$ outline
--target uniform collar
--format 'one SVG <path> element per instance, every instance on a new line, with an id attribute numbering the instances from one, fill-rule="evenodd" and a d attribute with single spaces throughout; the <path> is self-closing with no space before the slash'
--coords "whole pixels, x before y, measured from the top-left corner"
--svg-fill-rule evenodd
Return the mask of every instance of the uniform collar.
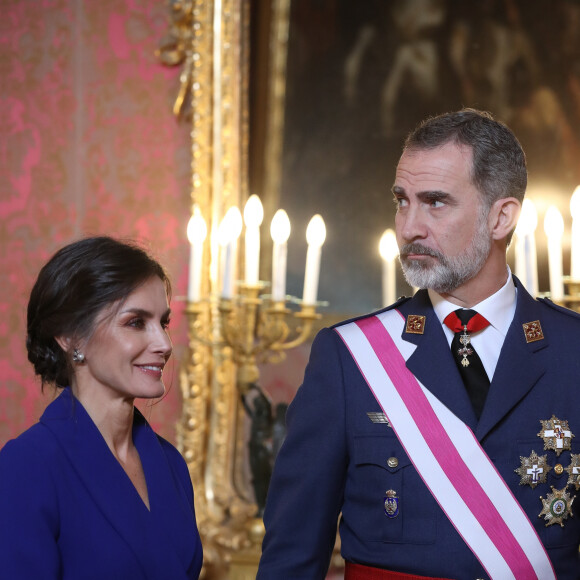
<path id="1" fill-rule="evenodd" d="M 476 311 L 489 321 L 491 325 L 505 338 L 513 318 L 516 307 L 516 288 L 514 284 L 510 268 L 507 265 L 507 282 L 496 292 L 471 308 Z M 457 305 L 450 302 L 433 290 L 429 288 L 428 293 L 435 313 L 442 325 L 446 316 L 457 309 Z"/>

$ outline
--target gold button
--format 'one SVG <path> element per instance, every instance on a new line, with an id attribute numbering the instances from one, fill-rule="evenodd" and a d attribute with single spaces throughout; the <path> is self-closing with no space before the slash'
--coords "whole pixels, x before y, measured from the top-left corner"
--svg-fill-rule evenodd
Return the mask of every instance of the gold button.
<path id="1" fill-rule="evenodd" d="M 557 475 L 561 475 L 563 473 L 564 469 L 562 465 L 561 464 L 557 464 L 554 468 L 554 470 Z"/>
<path id="2" fill-rule="evenodd" d="M 390 457 L 387 461 L 387 465 L 391 468 L 396 468 L 398 465 L 398 459 L 395 457 Z"/>

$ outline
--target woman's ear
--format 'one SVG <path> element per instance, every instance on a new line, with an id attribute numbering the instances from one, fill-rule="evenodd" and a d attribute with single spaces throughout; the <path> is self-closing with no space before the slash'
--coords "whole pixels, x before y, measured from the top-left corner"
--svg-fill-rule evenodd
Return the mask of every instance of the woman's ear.
<path id="1" fill-rule="evenodd" d="M 493 239 L 498 240 L 507 239 L 516 227 L 521 209 L 521 203 L 515 198 L 510 197 L 500 199 L 493 203 L 489 213 L 489 218 L 490 232 Z"/>
<path id="2" fill-rule="evenodd" d="M 57 343 L 66 354 L 70 351 L 72 341 L 70 337 L 60 336 L 56 336 L 54 337 Z"/>

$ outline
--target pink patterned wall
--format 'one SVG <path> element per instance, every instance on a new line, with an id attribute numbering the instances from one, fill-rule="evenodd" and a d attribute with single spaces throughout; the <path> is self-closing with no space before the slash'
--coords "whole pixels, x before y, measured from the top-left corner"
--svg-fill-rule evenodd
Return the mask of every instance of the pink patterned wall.
<path id="1" fill-rule="evenodd" d="M 107 234 L 142 239 L 170 271 L 174 286 L 172 333 L 175 350 L 171 391 L 164 400 L 146 412 L 157 431 L 173 441 L 181 402 L 178 380 L 179 362 L 183 357 L 186 334 L 182 297 L 186 292 L 188 245 L 185 234 L 189 208 L 189 130 L 186 124 L 178 123 L 170 112 L 178 85 L 179 70 L 166 68 L 156 60 L 155 49 L 168 28 L 168 9 L 164 0 L 98 0 L 37 0 L 33 3 L 9 0 L 3 6 L 1 128 L 3 134 L 0 161 L 2 176 L 0 199 L 0 446 L 36 421 L 51 397 L 50 388 L 44 396 L 27 360 L 24 344 L 27 297 L 38 271 L 47 258 L 63 244 L 88 234 Z"/>

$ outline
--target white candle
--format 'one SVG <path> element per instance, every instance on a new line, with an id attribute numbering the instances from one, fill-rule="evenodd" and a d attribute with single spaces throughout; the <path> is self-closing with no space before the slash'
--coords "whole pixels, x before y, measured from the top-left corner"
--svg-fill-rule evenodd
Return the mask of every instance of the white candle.
<path id="1" fill-rule="evenodd" d="M 577 186 L 570 200 L 570 210 L 572 218 L 571 247 L 571 266 L 570 275 L 573 280 L 577 280 L 580 279 L 580 186 Z"/>
<path id="2" fill-rule="evenodd" d="M 257 195 L 251 195 L 246 203 L 244 210 L 244 222 L 246 226 L 245 239 L 245 282 L 249 285 L 257 285 L 259 281 L 260 229 L 264 214 L 262 204 Z"/>
<path id="3" fill-rule="evenodd" d="M 544 228 L 548 241 L 549 276 L 550 282 L 550 291 L 551 299 L 555 301 L 561 301 L 564 296 L 562 259 L 562 238 L 564 230 L 564 222 L 561 214 L 556 207 L 552 205 L 547 210 L 544 221 Z"/>
<path id="4" fill-rule="evenodd" d="M 201 298 L 201 290 L 203 251 L 204 242 L 207 235 L 207 226 L 197 206 L 188 223 L 187 230 L 187 236 L 190 243 L 189 275 L 188 284 L 188 300 L 191 302 L 198 302 Z"/>
<path id="5" fill-rule="evenodd" d="M 515 260 L 515 275 L 523 284 L 526 276 L 525 271 L 524 248 L 524 237 L 519 233 L 516 227 L 514 244 Z"/>
<path id="6" fill-rule="evenodd" d="M 391 229 L 386 229 L 379 242 L 379 252 L 383 261 L 382 276 L 382 290 L 383 306 L 387 306 L 396 301 L 396 259 L 399 253 L 395 232 Z"/>
<path id="7" fill-rule="evenodd" d="M 535 237 L 535 231 L 538 221 L 537 211 L 533 203 L 530 199 L 525 199 L 522 205 L 522 210 L 518 222 L 515 233 L 517 237 L 516 254 L 516 273 L 525 287 L 533 296 L 537 296 L 538 290 L 537 257 Z"/>
<path id="8" fill-rule="evenodd" d="M 284 210 L 279 209 L 274 216 L 271 223 L 271 235 L 273 242 L 272 271 L 272 288 L 271 295 L 273 301 L 284 301 L 286 293 L 286 274 L 287 252 L 287 241 L 291 232 L 290 222 L 287 214 Z"/>
<path id="9" fill-rule="evenodd" d="M 229 299 L 233 297 L 236 266 L 236 258 L 237 240 L 242 230 L 242 219 L 241 214 L 238 208 L 234 206 L 230 208 L 222 220 L 218 230 L 218 242 L 221 248 L 221 273 L 222 279 L 221 294 L 222 298 Z"/>
<path id="10" fill-rule="evenodd" d="M 318 287 L 320 266 L 321 248 L 325 240 L 326 234 L 326 230 L 323 218 L 317 214 L 310 220 L 306 234 L 308 244 L 304 284 L 303 299 L 303 303 L 309 305 L 314 305 L 316 302 Z"/>

